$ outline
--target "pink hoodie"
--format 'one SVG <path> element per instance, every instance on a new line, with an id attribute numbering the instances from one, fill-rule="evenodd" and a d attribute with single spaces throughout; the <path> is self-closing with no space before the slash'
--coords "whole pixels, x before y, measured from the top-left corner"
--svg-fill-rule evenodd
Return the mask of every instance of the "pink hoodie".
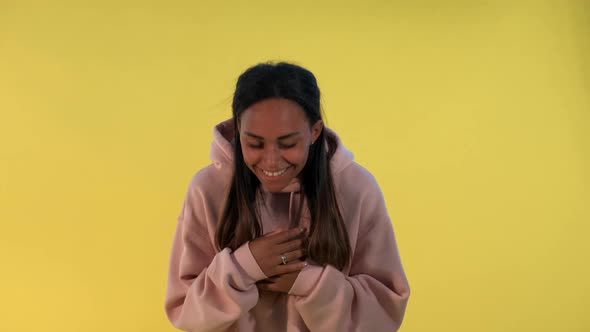
<path id="1" fill-rule="evenodd" d="M 247 243 L 232 252 L 229 247 L 217 252 L 214 243 L 215 226 L 220 218 L 233 171 L 232 122 L 229 120 L 215 127 L 211 155 L 213 164 L 199 171 L 192 180 L 179 217 L 171 254 L 167 294 L 165 304 L 167 316 L 174 326 L 185 331 L 349 331 L 397 331 L 401 325 L 410 292 L 398 251 L 395 236 L 382 193 L 374 177 L 365 169 L 353 161 L 353 154 L 346 149 L 334 132 L 326 128 L 337 140 L 338 146 L 330 162 L 339 205 L 347 229 L 352 251 L 352 259 L 342 272 L 330 265 L 321 266 L 310 263 L 300 273 L 288 294 L 257 290 L 256 282 L 266 278 L 250 251 Z M 300 220 L 295 220 L 295 208 L 302 198 L 298 183 L 294 183 L 281 193 L 263 193 L 264 199 L 260 200 L 260 220 L 265 234 L 276 229 L 310 225 L 306 202 Z"/>

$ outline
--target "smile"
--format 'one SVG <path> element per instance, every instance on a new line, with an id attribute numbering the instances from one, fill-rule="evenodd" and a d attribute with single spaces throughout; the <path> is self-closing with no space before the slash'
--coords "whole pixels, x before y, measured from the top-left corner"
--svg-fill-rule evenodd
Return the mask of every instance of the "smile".
<path id="1" fill-rule="evenodd" d="M 265 175 L 269 177 L 276 177 L 280 176 L 286 172 L 289 168 L 290 167 L 287 167 L 281 170 L 275 171 L 273 172 L 262 169 L 260 169 L 263 173 Z"/>

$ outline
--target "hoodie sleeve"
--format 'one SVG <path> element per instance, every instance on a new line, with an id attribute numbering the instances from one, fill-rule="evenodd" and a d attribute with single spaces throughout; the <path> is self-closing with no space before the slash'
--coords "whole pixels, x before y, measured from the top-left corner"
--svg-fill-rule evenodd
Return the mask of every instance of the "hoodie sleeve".
<path id="1" fill-rule="evenodd" d="M 247 243 L 233 252 L 228 247 L 216 253 L 208 229 L 213 228 L 207 219 L 211 214 L 210 207 L 208 207 L 198 186 L 192 185 L 185 200 L 182 211 L 179 217 L 173 243 L 169 269 L 167 295 L 165 301 L 165 308 L 168 318 L 176 328 L 186 331 L 222 331 L 228 328 L 241 316 L 255 306 L 258 300 L 258 292 L 255 282 L 266 278 L 251 253 Z"/>
<path id="2" fill-rule="evenodd" d="M 383 196 L 376 182 L 374 182 L 368 196 L 361 201 L 359 234 L 351 263 L 350 275 L 346 275 L 331 265 L 323 266 L 309 265 L 301 271 L 289 293 L 296 296 L 295 305 L 310 331 L 397 331 L 402 323 L 410 292 L 408 282 L 402 266 L 391 221 L 387 212 Z"/>

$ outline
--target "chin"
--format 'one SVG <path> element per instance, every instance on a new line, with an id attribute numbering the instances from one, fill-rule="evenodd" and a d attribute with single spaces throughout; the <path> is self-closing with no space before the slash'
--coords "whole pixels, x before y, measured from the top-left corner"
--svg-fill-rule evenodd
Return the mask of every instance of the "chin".
<path id="1" fill-rule="evenodd" d="M 272 192 L 280 192 L 289 185 L 290 182 L 284 183 L 276 183 L 268 184 L 262 181 L 260 181 L 261 185 L 265 190 L 265 191 Z"/>

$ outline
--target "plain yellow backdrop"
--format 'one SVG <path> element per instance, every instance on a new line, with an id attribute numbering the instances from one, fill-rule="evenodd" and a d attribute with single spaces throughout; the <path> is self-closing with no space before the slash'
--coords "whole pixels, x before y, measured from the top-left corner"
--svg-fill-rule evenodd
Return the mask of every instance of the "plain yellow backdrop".
<path id="1" fill-rule="evenodd" d="M 0 331 L 143 331 L 175 331 L 166 319 L 163 307 L 172 237 L 186 188 L 194 172 L 207 165 L 213 125 L 229 116 L 235 78 L 250 65 L 267 60 L 292 60 L 314 71 L 320 83 L 328 125 L 338 131 L 359 162 L 375 174 L 385 194 L 413 292 L 401 331 L 511 331 L 590 331 L 590 279 L 590 210 L 590 8 L 587 1 L 262 1 L 0 1 Z"/>

